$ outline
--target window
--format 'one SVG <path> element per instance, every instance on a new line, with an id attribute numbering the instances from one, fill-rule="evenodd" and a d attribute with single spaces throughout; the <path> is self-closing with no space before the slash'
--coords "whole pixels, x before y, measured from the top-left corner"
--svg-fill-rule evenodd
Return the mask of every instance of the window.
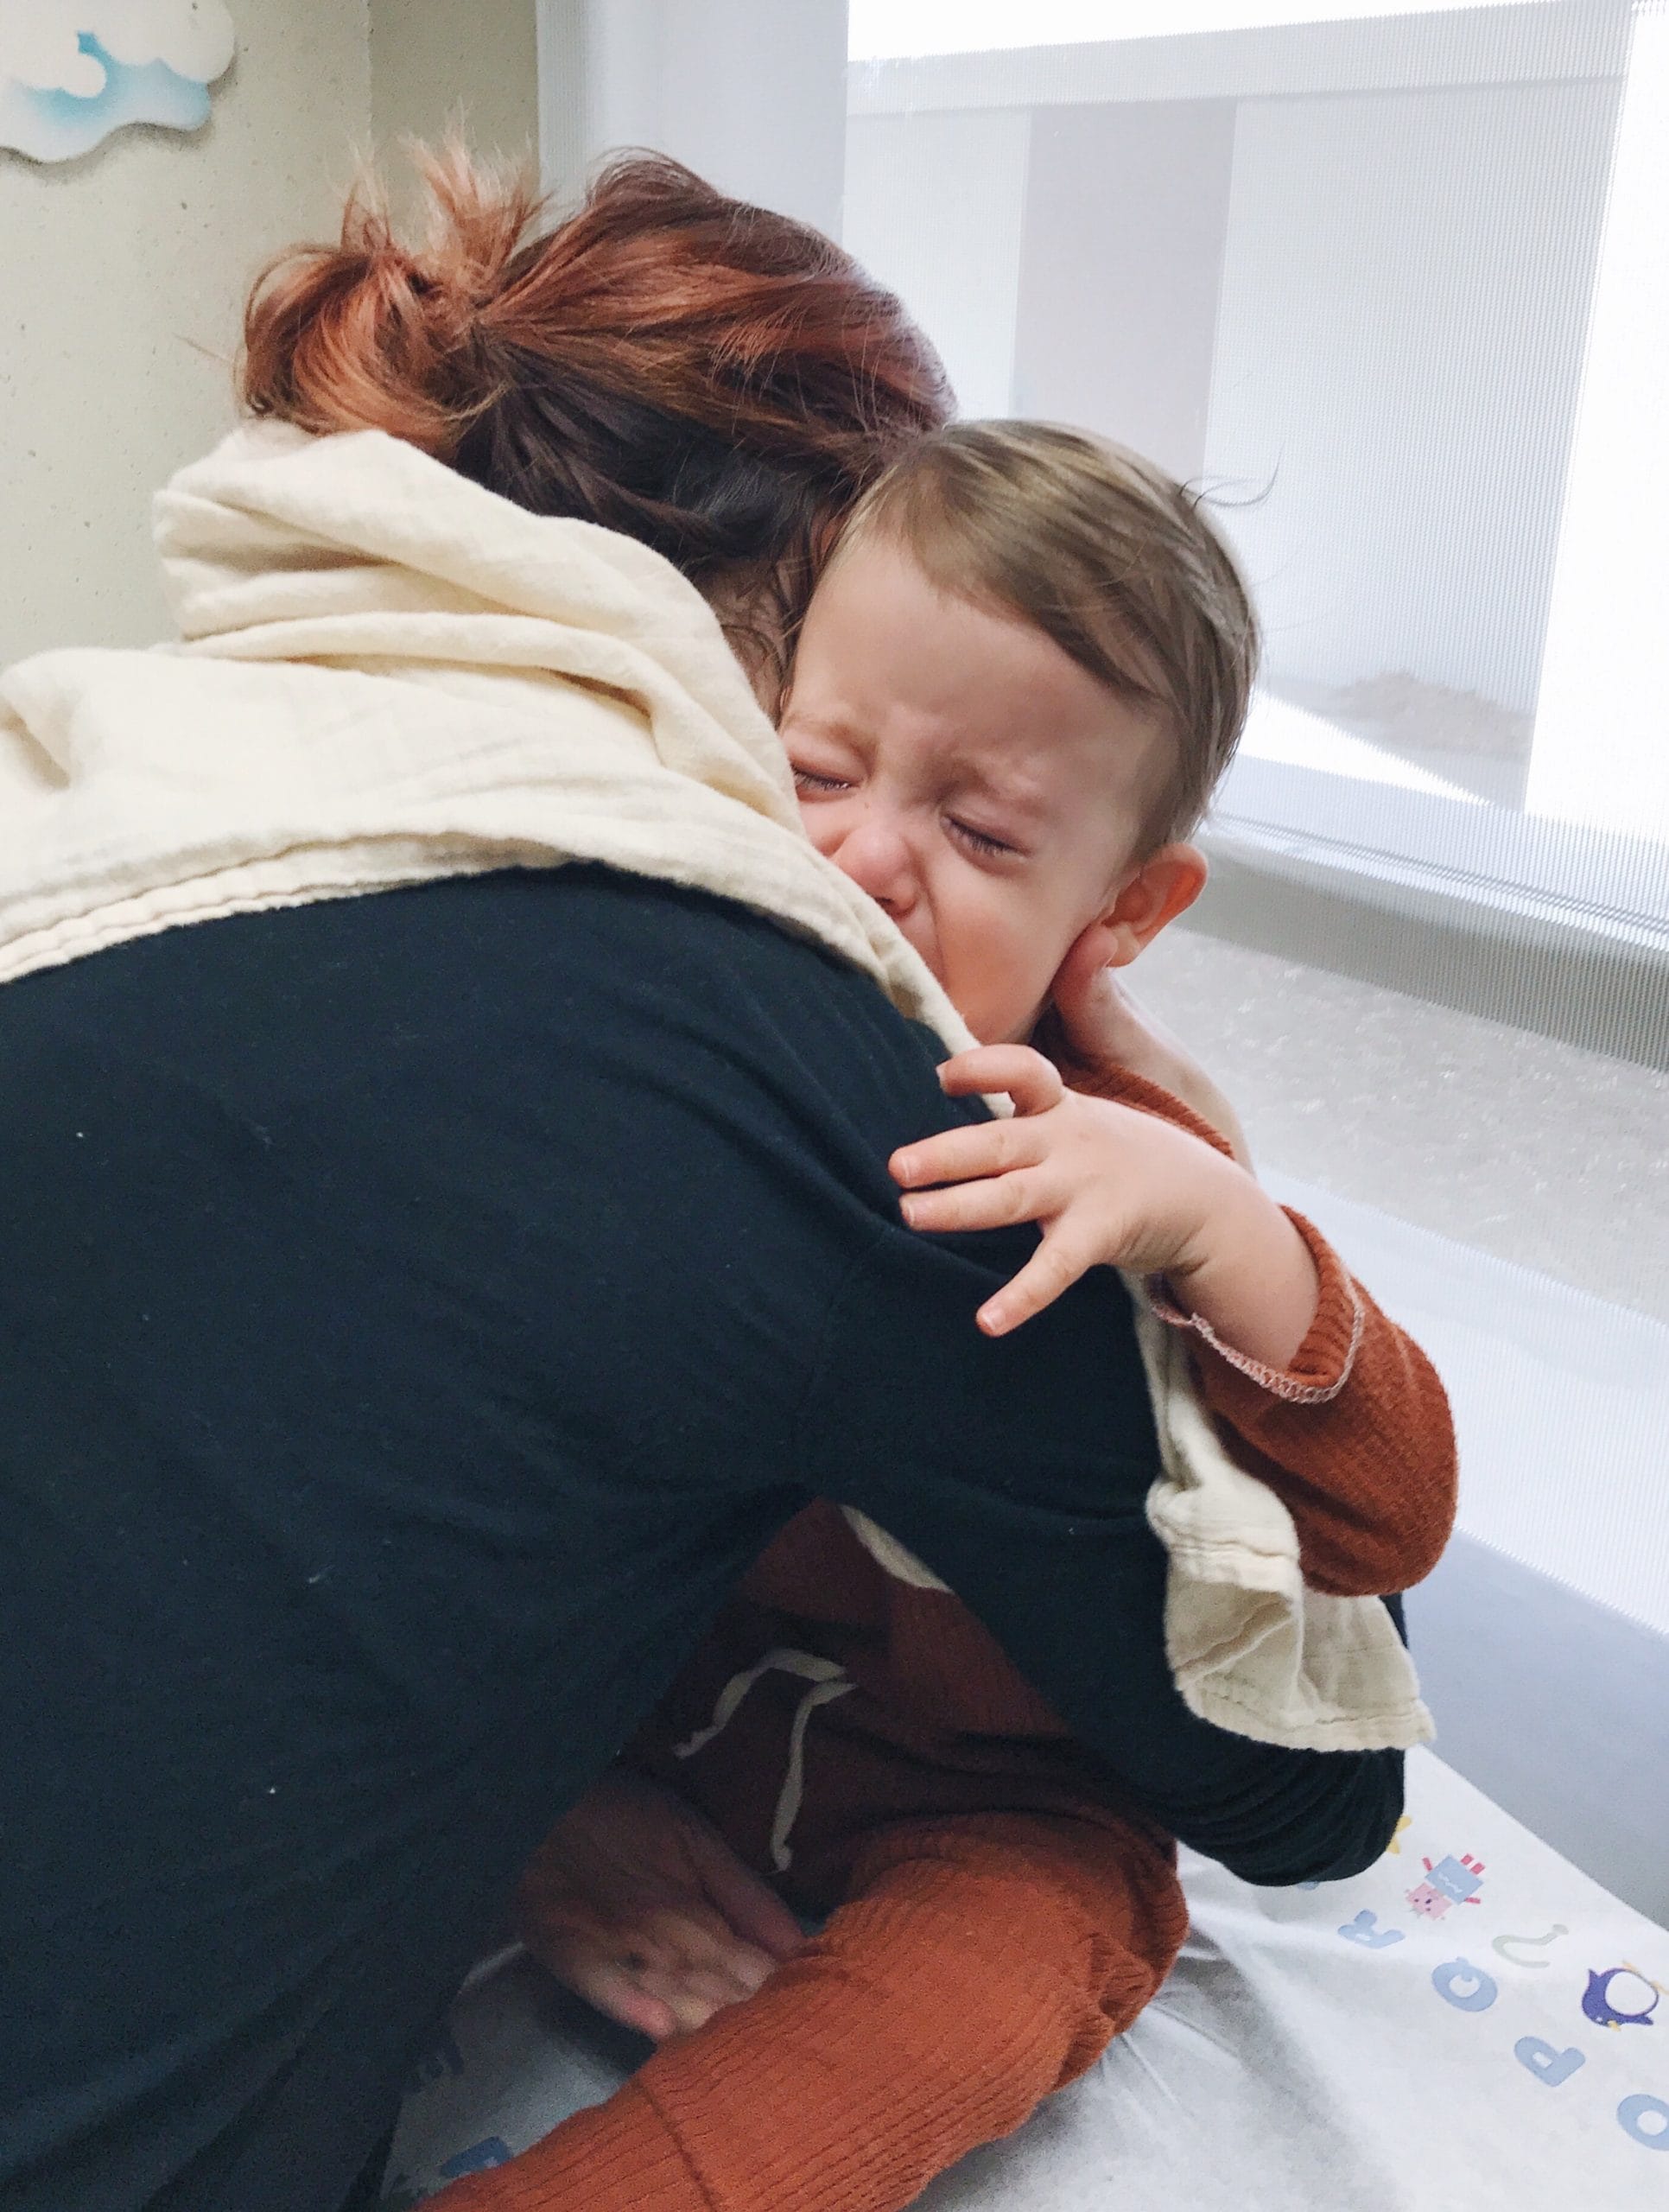
<path id="1" fill-rule="evenodd" d="M 967 412 L 1043 416 L 1091 425 L 1148 452 L 1211 494 L 1258 594 L 1266 627 L 1266 677 L 1239 762 L 1216 814 L 1218 840 L 1256 864 L 1412 911 L 1423 900 L 1494 909 L 1500 930 L 1601 941 L 1669 962 L 1669 765 L 1656 640 L 1669 572 L 1669 436 L 1659 368 L 1669 322 L 1661 210 L 1669 204 L 1669 12 L 1609 1 L 1465 9 L 1217 0 L 898 5 L 852 7 L 845 237 L 856 253 L 898 287 L 940 343 Z"/>
<path id="2" fill-rule="evenodd" d="M 1165 932 L 1137 980 L 1237 1096 L 1270 1184 L 1316 1217 L 1436 1357 L 1455 1397 L 1466 1471 L 1462 1527 L 1516 1561 L 1669 1632 L 1669 724 L 1657 662 L 1669 625 L 1669 0 L 1491 0 L 1465 7 L 1361 0 L 543 0 L 543 124 L 549 181 L 570 191 L 597 154 L 621 142 L 663 145 L 730 188 L 833 229 L 903 296 L 941 347 L 967 414 L 1017 413 L 1083 423 L 1144 450 L 1209 492 L 1259 596 L 1268 639 L 1265 677 L 1245 747 L 1207 830 L 1214 879 L 1192 930 Z"/>
<path id="3" fill-rule="evenodd" d="M 847 87 L 845 241 L 906 299 L 940 346 L 966 413 L 1039 416 L 1087 425 L 1150 454 L 1209 495 L 1260 600 L 1267 643 L 1260 697 L 1206 836 L 1215 872 L 1199 933 L 1162 938 L 1136 978 L 1238 1096 L 1271 1184 L 1317 1217 L 1435 1355 L 1455 1397 L 1466 1473 L 1463 1529 L 1659 1630 L 1669 1630 L 1663 1445 L 1669 1420 L 1669 718 L 1659 664 L 1669 630 L 1669 8 L 1659 0 L 1453 7 L 1229 0 L 854 2 Z"/>

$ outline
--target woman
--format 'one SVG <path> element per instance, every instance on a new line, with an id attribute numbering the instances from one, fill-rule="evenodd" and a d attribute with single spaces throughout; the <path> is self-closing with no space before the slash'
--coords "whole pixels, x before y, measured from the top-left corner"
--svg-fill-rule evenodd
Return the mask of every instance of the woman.
<path id="1" fill-rule="evenodd" d="M 744 398 L 755 429 L 799 443 L 828 404 L 815 378 L 828 366 L 828 307 L 793 331 L 796 385 L 783 411 L 761 391 L 785 336 L 779 316 L 751 322 L 743 288 L 705 281 L 692 296 L 664 251 L 644 260 L 663 289 L 632 301 L 631 331 L 597 328 L 592 315 L 610 286 L 590 264 L 631 193 L 695 216 L 702 188 L 668 170 L 626 166 L 605 177 L 589 208 L 546 245 L 505 259 L 520 207 L 483 204 L 460 173 L 437 179 L 452 251 L 418 273 L 415 303 L 385 238 L 359 233 L 367 257 L 310 255 L 278 265 L 252 306 L 244 372 L 246 404 L 322 433 L 369 424 L 422 446 L 490 488 L 542 513 L 579 515 L 645 539 L 696 580 L 720 613 L 764 703 L 773 706 L 809 590 L 852 493 L 899 436 L 825 432 L 840 473 L 784 501 L 779 483 L 716 512 L 708 487 L 733 485 Z M 880 1879 L 894 1947 L 913 1923 L 941 1932 L 942 1965 L 930 1943 L 903 1976 L 915 2005 L 968 2018 L 968 2045 L 898 2082 L 884 2103 L 898 2143 L 884 2146 L 876 2106 L 822 2080 L 822 2067 L 856 2064 L 856 2050 L 810 2048 L 806 2072 L 765 2063 L 765 2048 L 690 2048 L 642 2099 L 569 2126 L 562 2149 L 525 2177 L 482 2178 L 449 2193 L 471 2202 L 689 2204 L 733 2201 L 714 2133 L 732 2142 L 746 2200 L 781 2202 L 787 2171 L 765 2177 L 759 2128 L 742 2119 L 765 2082 L 797 2148 L 861 2109 L 865 2160 L 813 2153 L 825 2177 L 790 2187 L 796 2203 L 901 2204 L 942 2164 L 1018 2120 L 1059 2078 L 1059 2051 L 1046 2034 L 1023 2057 L 1003 2021 L 1038 2006 L 1027 1967 L 998 1969 L 998 1942 L 1041 1972 L 1056 1953 L 1095 1959 L 1080 1987 L 1051 1994 L 1069 2071 L 1085 2066 L 1162 1974 L 1180 1937 L 1180 1916 L 1147 1841 L 1132 1829 L 1107 1843 L 1100 1889 L 1076 1866 L 1000 1836 L 958 1877 L 948 1834 L 923 1831 L 934 1872 L 908 1847 Z M 668 1915 L 695 1958 L 686 1974 L 714 2001 L 741 1995 L 800 1942 L 792 1916 L 698 1816 L 635 1774 L 593 1792 L 540 1856 L 542 1880 L 594 1885 L 591 1910 L 606 1914 L 622 1886 Z M 638 2025 L 644 2001 L 612 1963 L 605 1924 L 587 1971 L 562 1946 L 562 1967 L 594 2002 Z M 1106 1052 L 1115 1024 L 1151 1067 L 1164 1049 L 1131 1015 L 1107 973 L 1096 1001 L 1063 1011 Z M 968 1897 L 1004 1919 L 985 1936 L 985 2005 L 953 1994 Z M 737 385 L 720 431 L 682 432 L 666 467 L 667 416 L 644 404 L 646 391 L 706 413 L 722 403 L 727 378 Z M 711 385 L 676 386 L 679 346 L 692 327 L 716 337 Z M 907 379 L 922 428 L 937 400 L 923 356 Z M 601 400 L 626 342 L 631 390 L 611 406 Z M 634 488 L 669 475 L 696 513 Z M 999 2047 L 1007 2061 L 1001 2090 L 974 2093 Z M 825 1575 L 853 1571 L 834 1541 Z M 811 1551 L 831 1532 L 804 1516 Z M 860 1957 L 834 1962 L 870 1980 Z M 749 226 L 790 235 L 755 212 Z"/>
<path id="2" fill-rule="evenodd" d="M 947 404 L 938 367 L 896 304 L 825 241 L 653 162 L 622 165 L 550 238 L 523 244 L 528 201 L 481 187 L 455 162 L 436 177 L 441 220 L 428 252 L 403 253 L 373 213 L 351 210 L 345 245 L 281 264 L 252 307 L 243 392 L 255 421 L 159 502 L 159 538 L 183 644 L 168 655 L 50 653 L 0 679 L 0 1337 L 12 1350 L 0 1682 L 9 1720 L 8 2011 L 0 2034 L 0 2192 L 22 2212 L 221 2212 L 229 2202 L 304 2212 L 340 2201 L 390 2113 L 404 2057 L 486 1939 L 519 1864 L 631 1731 L 747 1562 L 809 1490 L 863 1509 L 954 1579 L 1087 1744 L 1141 1788 L 1168 1825 L 1258 1879 L 1349 1871 L 1380 1849 L 1400 1797 L 1393 1758 L 1306 1758 L 1224 1738 L 1172 1710 L 1160 1636 L 1161 1578 L 1139 1514 L 1152 1452 L 1129 1319 L 1093 1287 L 993 1374 L 968 1358 L 970 1278 L 1005 1279 L 1013 1252 L 942 1254 L 903 1234 L 882 1164 L 897 1141 L 945 1122 L 929 1054 L 892 1008 L 965 1038 L 909 948 L 801 836 L 782 756 L 682 572 L 707 594 L 769 698 L 828 534 L 877 468 Z M 862 1376 L 886 1348 L 961 1396 L 956 1452 L 926 1402 L 906 1484 L 874 1445 Z M 793 1459 L 809 1353 L 857 1328 L 814 1477 Z M 1051 1406 L 1051 1491 L 1017 1503 L 1024 1408 Z M 1120 1573 L 1131 1601 L 1114 1621 L 1095 1599 Z M 887 1294 L 847 1298 L 879 1253 Z M 746 1224 L 749 1267 L 713 1267 Z"/>
<path id="3" fill-rule="evenodd" d="M 533 512 L 593 520 L 647 542 L 685 570 L 717 610 L 763 703 L 772 709 L 822 555 L 857 493 L 904 439 L 944 414 L 949 399 L 930 351 L 896 308 L 834 251 L 764 211 L 728 209 L 672 165 L 629 162 L 605 173 L 585 210 L 546 242 L 511 253 L 531 212 L 513 198 L 493 204 L 456 163 L 433 173 L 441 251 L 412 268 L 374 219 L 350 217 L 343 250 L 279 263 L 251 302 L 243 376 L 245 405 L 320 433 L 371 426 L 406 440 Z M 624 1865 L 666 1870 L 659 1901 L 702 1947 L 701 1928 L 729 1920 L 761 1974 L 799 1942 L 793 1917 L 696 1815 L 638 1777 L 613 1785 L 568 1825 L 579 1868 L 612 1838 Z M 532 2194 L 581 2202 L 705 2202 L 705 2191 L 667 2155 L 654 2124 L 641 2128 L 643 2175 L 620 2162 L 632 2124 L 625 2117 L 568 2154 Z M 947 2158 L 1016 2121 L 1052 2076 L 1045 2063 L 995 2101 L 933 2096 L 899 2128 L 898 2202 Z M 1006 1907 L 1014 1945 L 1044 1954 L 1060 1918 L 1088 1925 L 1077 1869 L 1065 1880 L 1047 1860 L 1018 1860 Z M 1120 1041 L 1175 1078 L 1177 1058 L 1141 1029 L 1108 971 L 1091 1004 L 1069 1009 L 1102 1052 Z M 793 299 L 759 311 L 757 270 L 692 274 L 715 219 L 729 226 L 725 251 L 748 238 L 750 262 L 787 266 Z M 1078 2065 L 1087 2062 L 1121 2014 L 1092 1974 L 1073 2017 Z M 604 1956 L 575 1986 L 634 2025 L 632 1998 Z M 623 286 L 619 238 L 653 209 L 654 233 L 632 241 L 637 283 Z M 1165 1957 L 1178 1935 L 1156 1906 L 1148 1941 Z M 777 451 L 739 470 L 738 439 Z M 470 2202 L 496 2200 L 500 2184 L 484 2177 L 468 2186 Z M 854 354 L 870 366 L 873 385 L 851 388 Z M 1122 1986 L 1140 1970 L 1116 1961 L 1103 1977 Z M 710 1975 L 715 1990 L 739 1996 L 730 1968 Z M 788 2094 L 803 2126 L 805 2082 Z M 606 1895 L 621 1876 L 599 1867 Z M 689 378 L 693 342 L 701 380 Z"/>

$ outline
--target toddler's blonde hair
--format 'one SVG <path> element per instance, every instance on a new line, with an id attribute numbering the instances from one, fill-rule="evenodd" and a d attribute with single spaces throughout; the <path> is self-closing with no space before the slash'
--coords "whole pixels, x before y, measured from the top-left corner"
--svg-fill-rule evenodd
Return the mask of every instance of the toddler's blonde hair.
<path id="1" fill-rule="evenodd" d="M 1114 695 L 1152 708 L 1174 738 L 1173 754 L 1143 824 L 1147 852 L 1192 832 L 1234 753 L 1246 716 L 1260 649 L 1256 619 L 1234 560 L 1191 491 L 1136 454 L 1077 430 L 1027 421 L 956 422 L 917 438 L 857 504 L 833 559 L 867 539 L 889 537 L 911 556 L 938 588 L 1032 623 Z"/>

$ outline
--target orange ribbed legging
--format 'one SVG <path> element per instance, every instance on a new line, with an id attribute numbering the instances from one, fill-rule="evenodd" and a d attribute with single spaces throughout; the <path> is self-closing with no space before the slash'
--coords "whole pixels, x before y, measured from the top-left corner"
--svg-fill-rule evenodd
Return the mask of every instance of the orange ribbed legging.
<path id="1" fill-rule="evenodd" d="M 889 1827 L 866 1840 L 854 1861 L 847 1897 L 814 1941 L 748 2000 L 718 2013 L 695 2034 L 663 2047 L 606 2104 L 573 2117 L 512 2163 L 454 2184 L 432 2201 L 436 2212 L 897 2212 L 964 2153 L 1019 2126 L 1042 2098 L 1083 2070 L 1145 2005 L 1165 1976 L 1186 1929 L 1185 1911 L 1174 1872 L 1148 1840 L 1085 1821 L 1021 1815 L 972 1815 Z"/>

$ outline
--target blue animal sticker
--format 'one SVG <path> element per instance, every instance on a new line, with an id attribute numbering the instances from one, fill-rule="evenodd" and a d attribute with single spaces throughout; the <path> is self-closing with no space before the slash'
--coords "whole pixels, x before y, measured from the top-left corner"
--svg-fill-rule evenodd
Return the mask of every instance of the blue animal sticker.
<path id="1" fill-rule="evenodd" d="M 1478 1904 L 1477 1893 L 1484 1869 L 1482 1862 L 1464 1854 L 1459 1860 L 1450 1855 L 1434 1864 L 1429 1858 L 1422 1859 L 1427 1878 L 1406 1893 L 1408 1904 L 1418 1915 L 1440 1921 L 1455 1904 Z"/>
<path id="2" fill-rule="evenodd" d="M 1581 2007 L 1584 2016 L 1599 2026 L 1615 2030 L 1632 2024 L 1648 2027 L 1664 1994 L 1662 1986 L 1651 1981 L 1636 1968 L 1626 1963 L 1602 1972 L 1590 1970 Z M 1638 2003 L 1642 1993 L 1649 1998 L 1643 2006 Z"/>

